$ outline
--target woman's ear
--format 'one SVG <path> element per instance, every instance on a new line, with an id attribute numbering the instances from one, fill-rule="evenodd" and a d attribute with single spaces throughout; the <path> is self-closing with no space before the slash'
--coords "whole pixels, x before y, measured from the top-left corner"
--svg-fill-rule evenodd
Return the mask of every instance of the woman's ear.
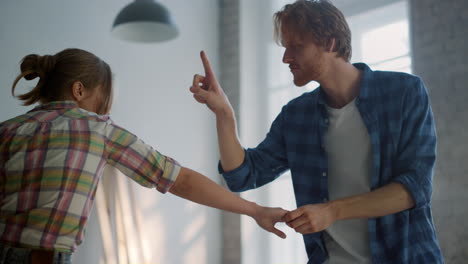
<path id="1" fill-rule="evenodd" d="M 77 81 L 73 83 L 71 88 L 72 90 L 72 96 L 75 101 L 79 102 L 85 98 L 86 91 L 85 90 L 84 85 L 79 81 Z"/>

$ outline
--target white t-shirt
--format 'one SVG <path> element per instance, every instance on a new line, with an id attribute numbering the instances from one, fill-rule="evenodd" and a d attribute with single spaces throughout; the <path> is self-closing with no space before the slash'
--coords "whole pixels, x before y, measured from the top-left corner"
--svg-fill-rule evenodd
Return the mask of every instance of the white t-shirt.
<path id="1" fill-rule="evenodd" d="M 330 200 L 333 200 L 354 195 L 365 193 L 370 191 L 370 179 L 372 171 L 372 152 L 370 138 L 367 129 L 355 104 L 355 99 L 347 105 L 339 109 L 332 108 L 327 106 L 327 110 L 329 115 L 329 126 L 325 136 L 325 147 L 328 157 L 328 187 Z M 332 264 L 343 263 L 371 263 L 371 257 L 369 244 L 367 219 L 352 219 L 337 221 L 325 231 L 325 241 L 329 255 L 328 263 Z"/>

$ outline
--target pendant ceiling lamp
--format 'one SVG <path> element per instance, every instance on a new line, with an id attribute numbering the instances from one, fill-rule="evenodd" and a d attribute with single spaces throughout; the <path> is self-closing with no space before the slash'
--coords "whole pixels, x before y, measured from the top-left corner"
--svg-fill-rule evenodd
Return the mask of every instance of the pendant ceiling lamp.
<path id="1" fill-rule="evenodd" d="M 134 2 L 129 4 L 122 9 L 117 16 L 114 21 L 112 29 L 112 35 L 120 39 L 135 42 L 143 42 L 143 43 L 168 41 L 174 39 L 178 34 L 178 30 L 172 19 L 168 9 L 159 3 L 152 0 L 135 0 Z"/>

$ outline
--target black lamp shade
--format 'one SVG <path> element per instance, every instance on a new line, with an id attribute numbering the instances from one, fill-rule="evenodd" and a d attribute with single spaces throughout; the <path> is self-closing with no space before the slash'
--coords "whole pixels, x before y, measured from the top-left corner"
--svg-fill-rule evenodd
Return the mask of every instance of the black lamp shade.
<path id="1" fill-rule="evenodd" d="M 151 0 L 137 0 L 123 8 L 117 16 L 113 24 L 112 35 L 118 38 L 129 41 L 138 42 L 160 42 L 174 39 L 178 34 L 178 30 L 176 26 L 173 22 L 168 9 L 156 2 Z"/>

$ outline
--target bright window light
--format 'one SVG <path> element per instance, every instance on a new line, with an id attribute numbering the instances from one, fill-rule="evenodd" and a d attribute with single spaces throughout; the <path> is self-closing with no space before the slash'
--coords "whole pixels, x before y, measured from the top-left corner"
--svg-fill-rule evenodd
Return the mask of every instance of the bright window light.
<path id="1" fill-rule="evenodd" d="M 375 70 L 382 70 L 411 72 L 411 63 L 409 43 L 408 20 L 402 20 L 393 23 L 378 27 L 363 33 L 361 37 L 362 39 L 361 44 L 362 60 L 370 65 Z"/>

